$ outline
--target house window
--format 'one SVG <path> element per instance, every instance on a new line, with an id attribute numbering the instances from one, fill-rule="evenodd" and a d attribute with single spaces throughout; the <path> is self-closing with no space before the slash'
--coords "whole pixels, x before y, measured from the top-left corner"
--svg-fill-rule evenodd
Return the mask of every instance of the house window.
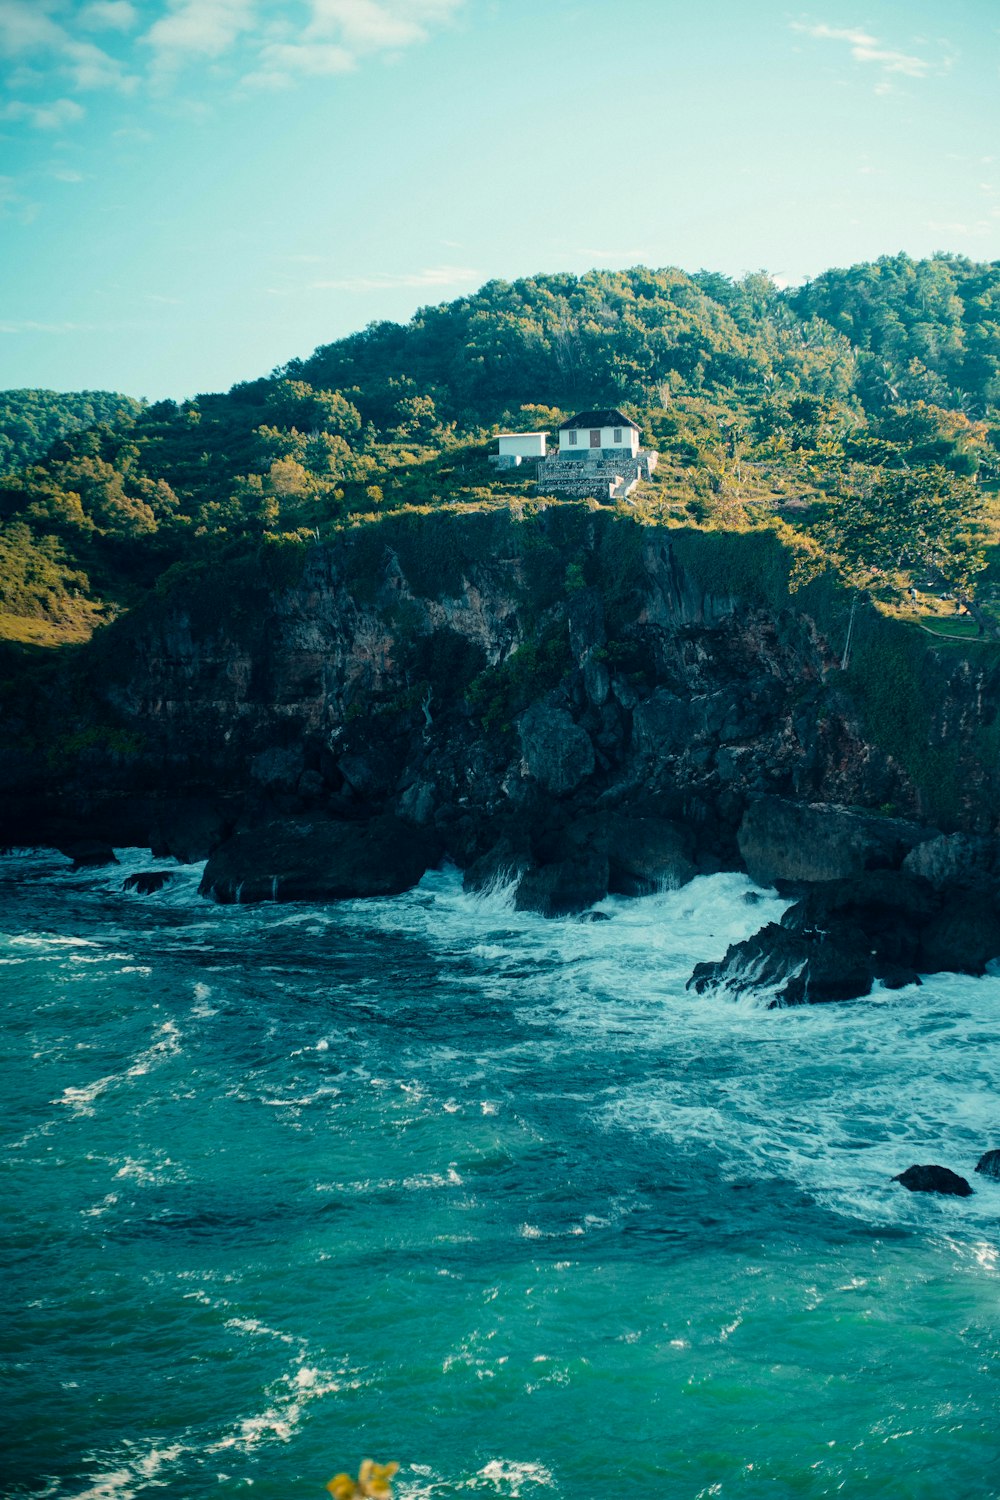
<path id="1" fill-rule="evenodd" d="M 601 433 L 600 429 L 594 429 L 590 431 L 590 448 L 600 448 L 601 444 Z"/>
<path id="2" fill-rule="evenodd" d="M 614 442 L 617 444 L 621 443 L 622 439 L 622 428 L 614 428 Z"/>
<path id="3" fill-rule="evenodd" d="M 574 429 L 570 429 L 568 436 L 568 441 L 570 446 L 576 446 L 578 437 L 577 431 Z"/>

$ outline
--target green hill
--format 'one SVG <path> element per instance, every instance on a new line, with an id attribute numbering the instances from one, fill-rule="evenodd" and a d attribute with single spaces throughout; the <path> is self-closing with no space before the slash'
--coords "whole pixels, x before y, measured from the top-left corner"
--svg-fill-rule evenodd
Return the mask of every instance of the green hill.
<path id="1" fill-rule="evenodd" d="M 116 396 L 10 392 L 0 415 L 0 438 L 20 466 L 0 482 L 0 634 L 37 642 L 79 639 L 100 619 L 128 607 L 175 570 L 411 509 L 532 503 L 532 485 L 521 474 L 499 475 L 487 464 L 487 439 L 498 426 L 552 427 L 574 409 L 615 404 L 634 416 L 662 457 L 655 479 L 635 493 L 635 514 L 648 521 L 732 529 L 769 526 L 796 544 L 806 572 L 827 561 L 893 606 L 914 603 L 907 591 L 954 592 L 988 607 L 989 583 L 980 549 L 994 540 L 993 498 L 1000 472 L 1000 268 L 945 255 L 921 262 L 898 256 L 821 276 L 804 288 L 783 292 L 760 273 L 735 282 L 715 273 L 641 269 L 490 282 L 474 295 L 418 312 L 407 326 L 381 322 L 227 393 L 144 406 Z"/>

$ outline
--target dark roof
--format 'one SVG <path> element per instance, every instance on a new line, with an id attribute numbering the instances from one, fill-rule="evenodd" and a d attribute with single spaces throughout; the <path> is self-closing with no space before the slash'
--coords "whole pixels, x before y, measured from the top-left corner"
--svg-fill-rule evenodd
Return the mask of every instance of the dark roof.
<path id="1" fill-rule="evenodd" d="M 639 432 L 639 426 L 617 409 L 582 411 L 560 424 L 559 430 L 576 429 L 592 429 L 608 427 L 629 427 Z"/>

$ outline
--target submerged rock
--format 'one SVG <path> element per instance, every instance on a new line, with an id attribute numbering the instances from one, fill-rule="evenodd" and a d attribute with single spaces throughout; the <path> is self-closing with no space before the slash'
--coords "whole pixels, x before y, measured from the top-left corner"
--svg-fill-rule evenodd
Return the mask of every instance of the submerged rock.
<path id="1" fill-rule="evenodd" d="M 981 1157 L 975 1169 L 977 1173 L 1000 1180 L 1000 1150 L 989 1150 Z"/>
<path id="2" fill-rule="evenodd" d="M 154 894 L 163 888 L 172 878 L 172 871 L 144 871 L 127 876 L 123 883 L 123 890 L 132 891 L 140 895 L 147 895 Z"/>
<path id="3" fill-rule="evenodd" d="M 912 1166 L 892 1179 L 913 1192 L 931 1192 L 945 1195 L 966 1196 L 972 1195 L 973 1190 L 967 1180 L 949 1169 L 935 1164 L 926 1164 Z"/>
<path id="4" fill-rule="evenodd" d="M 113 848 L 104 841 L 96 839 L 81 839 L 60 844 L 60 852 L 72 859 L 74 871 L 86 868 L 95 868 L 119 863 Z"/>
<path id="5" fill-rule="evenodd" d="M 237 833 L 218 848 L 208 860 L 199 890 L 221 904 L 269 901 L 332 900 L 394 895 L 412 888 L 437 861 L 440 851 L 435 839 L 425 831 L 387 815 L 366 822 L 350 823 L 279 820 Z"/>

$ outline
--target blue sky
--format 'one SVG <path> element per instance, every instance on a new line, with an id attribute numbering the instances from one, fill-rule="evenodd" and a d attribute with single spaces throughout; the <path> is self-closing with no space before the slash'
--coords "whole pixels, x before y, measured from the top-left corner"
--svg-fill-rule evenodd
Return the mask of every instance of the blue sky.
<path id="1" fill-rule="evenodd" d="M 228 387 L 378 318 L 406 319 L 418 306 L 459 296 L 491 278 L 642 263 L 739 272 L 764 268 L 785 282 L 903 248 L 916 257 L 942 248 L 985 260 L 1000 258 L 1000 5 L 994 0 L 824 0 L 808 11 L 767 0 L 224 0 L 0 0 L 0 289 L 0 387 L 111 388 L 154 399 Z"/>

